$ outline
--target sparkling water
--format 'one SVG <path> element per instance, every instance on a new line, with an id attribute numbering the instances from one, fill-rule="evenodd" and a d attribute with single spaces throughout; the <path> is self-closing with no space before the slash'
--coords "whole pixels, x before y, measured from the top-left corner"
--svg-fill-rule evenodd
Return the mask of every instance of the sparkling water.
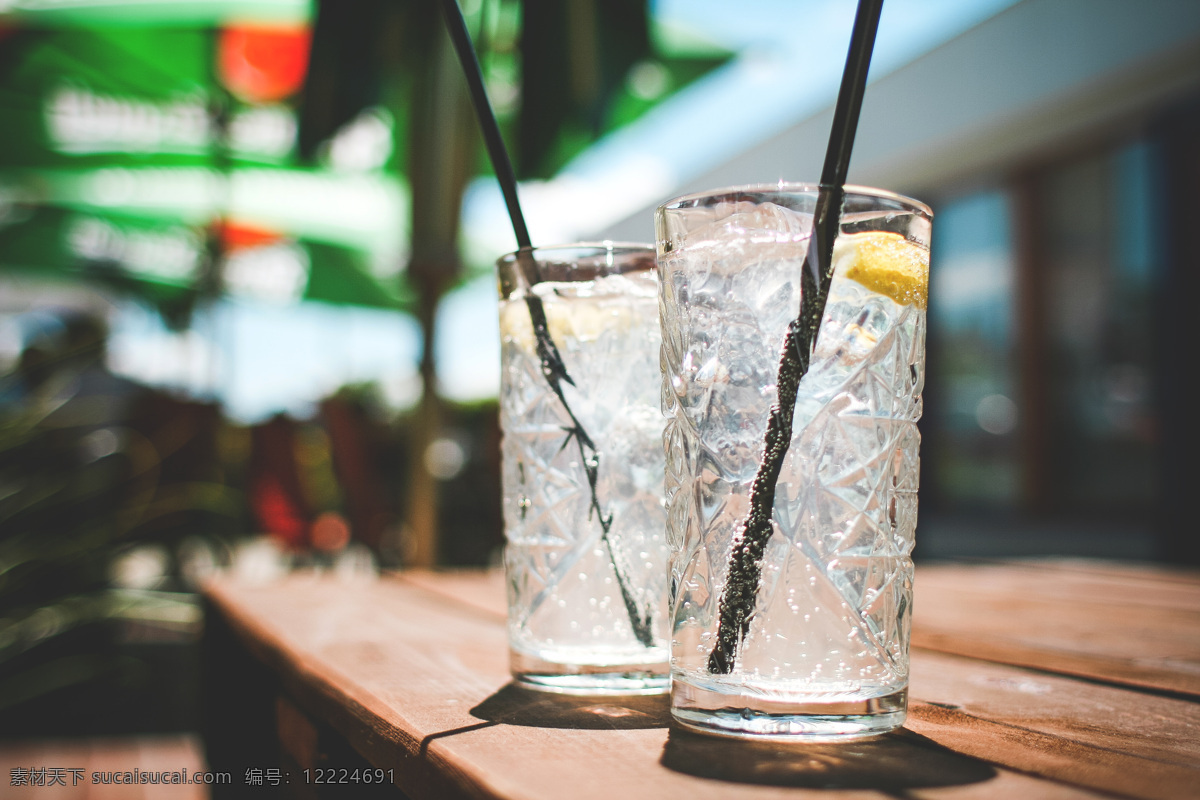
<path id="1" fill-rule="evenodd" d="M 563 400 L 556 396 L 543 373 L 524 297 L 518 294 L 501 303 L 502 367 L 501 417 L 510 639 L 515 674 L 533 682 L 571 690 L 597 686 L 606 674 L 616 675 L 615 689 L 665 688 L 668 657 L 666 611 L 668 549 L 665 538 L 663 421 L 659 407 L 660 370 L 657 283 L 652 269 L 584 281 L 538 283 L 532 289 L 542 300 L 550 333 L 574 385 L 562 384 Z M 594 446 L 594 451 L 572 434 L 572 413 Z M 588 474 L 589 461 L 595 468 L 595 507 Z M 603 676 L 573 680 L 562 675 Z"/>
<path id="2" fill-rule="evenodd" d="M 764 203 L 673 243 L 659 258 L 664 336 L 663 408 L 666 414 L 668 529 L 672 540 L 672 658 L 674 714 L 687 722 L 690 711 L 711 728 L 725 725 L 713 717 L 729 716 L 729 730 L 783 736 L 806 733 L 811 721 L 903 715 L 909 668 L 908 653 L 919 446 L 925 312 L 835 275 L 809 371 L 800 383 L 791 443 L 781 471 L 754 614 L 730 674 L 709 674 L 707 663 L 716 641 L 718 611 L 734 543 L 750 510 L 748 495 L 760 463 L 786 329 L 800 308 L 800 279 L 808 243 L 809 217 Z M 845 726 L 845 732 L 863 732 L 861 720 Z M 828 724 L 818 729 L 831 734 L 843 732 Z"/>

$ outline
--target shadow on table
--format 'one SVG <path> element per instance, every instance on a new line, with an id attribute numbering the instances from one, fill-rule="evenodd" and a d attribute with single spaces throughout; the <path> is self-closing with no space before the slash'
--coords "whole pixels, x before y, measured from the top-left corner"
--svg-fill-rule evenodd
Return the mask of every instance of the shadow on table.
<path id="1" fill-rule="evenodd" d="M 832 789 L 871 789 L 899 794 L 908 789 L 962 785 L 983 782 L 996 776 L 995 770 L 984 762 L 954 752 L 918 734 L 905 730 L 872 739 L 832 744 L 796 744 L 769 742 L 750 742 L 738 739 L 700 735 L 672 725 L 661 761 L 667 768 L 693 776 L 736 782 L 775 786 Z"/>
<path id="2" fill-rule="evenodd" d="M 666 695 L 576 696 L 532 690 L 510 683 L 473 708 L 470 713 L 475 717 L 489 722 L 540 728 L 599 730 L 619 730 L 665 728 L 669 723 L 669 701 Z"/>

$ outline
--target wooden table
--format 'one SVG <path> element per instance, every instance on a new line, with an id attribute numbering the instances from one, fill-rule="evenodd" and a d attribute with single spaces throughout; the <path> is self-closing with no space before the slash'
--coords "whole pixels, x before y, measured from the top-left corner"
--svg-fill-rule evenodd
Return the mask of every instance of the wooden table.
<path id="1" fill-rule="evenodd" d="M 389 782 L 368 787 L 381 796 L 424 798 L 655 798 L 962 798 L 1200 798 L 1200 572 L 1093 562 L 1056 560 L 921 566 L 917 570 L 909 721 L 901 732 L 856 743 L 799 746 L 743 742 L 691 734 L 670 724 L 666 698 L 570 698 L 519 689 L 508 682 L 502 576 L 496 573 L 409 573 L 353 582 L 303 573 L 258 586 L 221 579 L 207 587 L 208 768 L 254 778 L 267 773 L 295 796 L 345 796 L 346 785 L 315 784 L 316 777 L 352 780 L 357 768 Z"/>

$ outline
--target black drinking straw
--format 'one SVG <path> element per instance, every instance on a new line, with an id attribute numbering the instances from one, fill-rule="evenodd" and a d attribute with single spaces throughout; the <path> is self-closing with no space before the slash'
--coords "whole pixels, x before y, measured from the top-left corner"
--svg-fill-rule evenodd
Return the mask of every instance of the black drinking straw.
<path id="1" fill-rule="evenodd" d="M 543 375 L 558 398 L 571 421 L 563 448 L 574 438 L 587 476 L 591 495 L 589 515 L 595 513 L 601 526 L 602 534 L 634 635 L 643 646 L 650 647 L 654 644 L 650 628 L 650 609 L 641 614 L 630 591 L 628 578 L 619 565 L 610 535 L 612 514 L 605 515 L 599 503 L 597 488 L 600 454 L 567 402 L 561 383 L 573 385 L 557 348 L 549 334 L 545 311 L 540 297 L 527 290 L 525 300 L 530 315 Z M 532 254 L 532 243 L 519 205 L 515 174 L 486 91 L 480 66 L 457 0 L 442 0 L 441 5 L 448 31 L 466 77 L 472 101 L 492 164 L 503 193 L 518 244 L 517 269 L 530 278 L 536 278 L 537 266 Z"/>
<path id="2" fill-rule="evenodd" d="M 732 671 L 738 649 L 749 629 L 761 580 L 763 554 L 772 531 L 772 515 L 777 482 L 792 436 L 792 423 L 799 384 L 808 369 L 832 279 L 832 249 L 840 224 L 846 177 L 883 0 L 859 0 L 847 60 L 835 108 L 830 139 L 822 172 L 802 281 L 801 305 L 798 317 L 789 324 L 779 363 L 777 402 L 772 406 L 764 440 L 764 456 L 750 489 L 750 511 L 732 551 L 727 582 L 719 602 L 717 639 L 707 663 L 710 674 L 725 674 Z"/>

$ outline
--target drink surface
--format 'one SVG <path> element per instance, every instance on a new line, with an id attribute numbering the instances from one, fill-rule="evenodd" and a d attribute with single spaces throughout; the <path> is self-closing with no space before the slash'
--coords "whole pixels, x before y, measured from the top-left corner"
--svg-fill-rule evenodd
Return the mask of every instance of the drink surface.
<path id="1" fill-rule="evenodd" d="M 652 270 L 602 277 L 592 281 L 538 283 L 532 289 L 542 300 L 550 333 L 574 385 L 562 384 L 566 403 L 595 447 L 596 495 L 602 516 L 612 518 L 606 535 L 593 503 L 586 466 L 590 451 L 568 433 L 575 423 L 544 377 L 525 299 L 517 294 L 501 303 L 502 365 L 501 418 L 510 644 L 516 650 L 542 661 L 566 665 L 649 665 L 665 673 L 667 659 L 665 511 L 662 500 L 664 465 L 659 389 L 660 382 L 657 284 Z M 627 600 L 649 627 L 638 636 Z"/>
<path id="2" fill-rule="evenodd" d="M 730 555 L 750 508 L 749 491 L 759 466 L 785 332 L 800 307 L 801 272 L 808 245 L 809 218 L 770 204 L 761 204 L 676 242 L 660 255 L 664 348 L 663 408 L 666 413 L 668 528 L 672 540 L 672 663 L 676 707 L 693 702 L 706 708 L 803 709 L 853 707 L 855 702 L 901 694 L 907 685 L 913 538 L 915 527 L 925 319 L 924 286 L 927 251 L 893 233 L 842 234 L 835 249 L 835 274 L 809 370 L 800 384 L 791 442 L 778 483 L 773 520 L 753 615 L 730 674 L 709 674 L 708 659 L 714 645 Z"/>

